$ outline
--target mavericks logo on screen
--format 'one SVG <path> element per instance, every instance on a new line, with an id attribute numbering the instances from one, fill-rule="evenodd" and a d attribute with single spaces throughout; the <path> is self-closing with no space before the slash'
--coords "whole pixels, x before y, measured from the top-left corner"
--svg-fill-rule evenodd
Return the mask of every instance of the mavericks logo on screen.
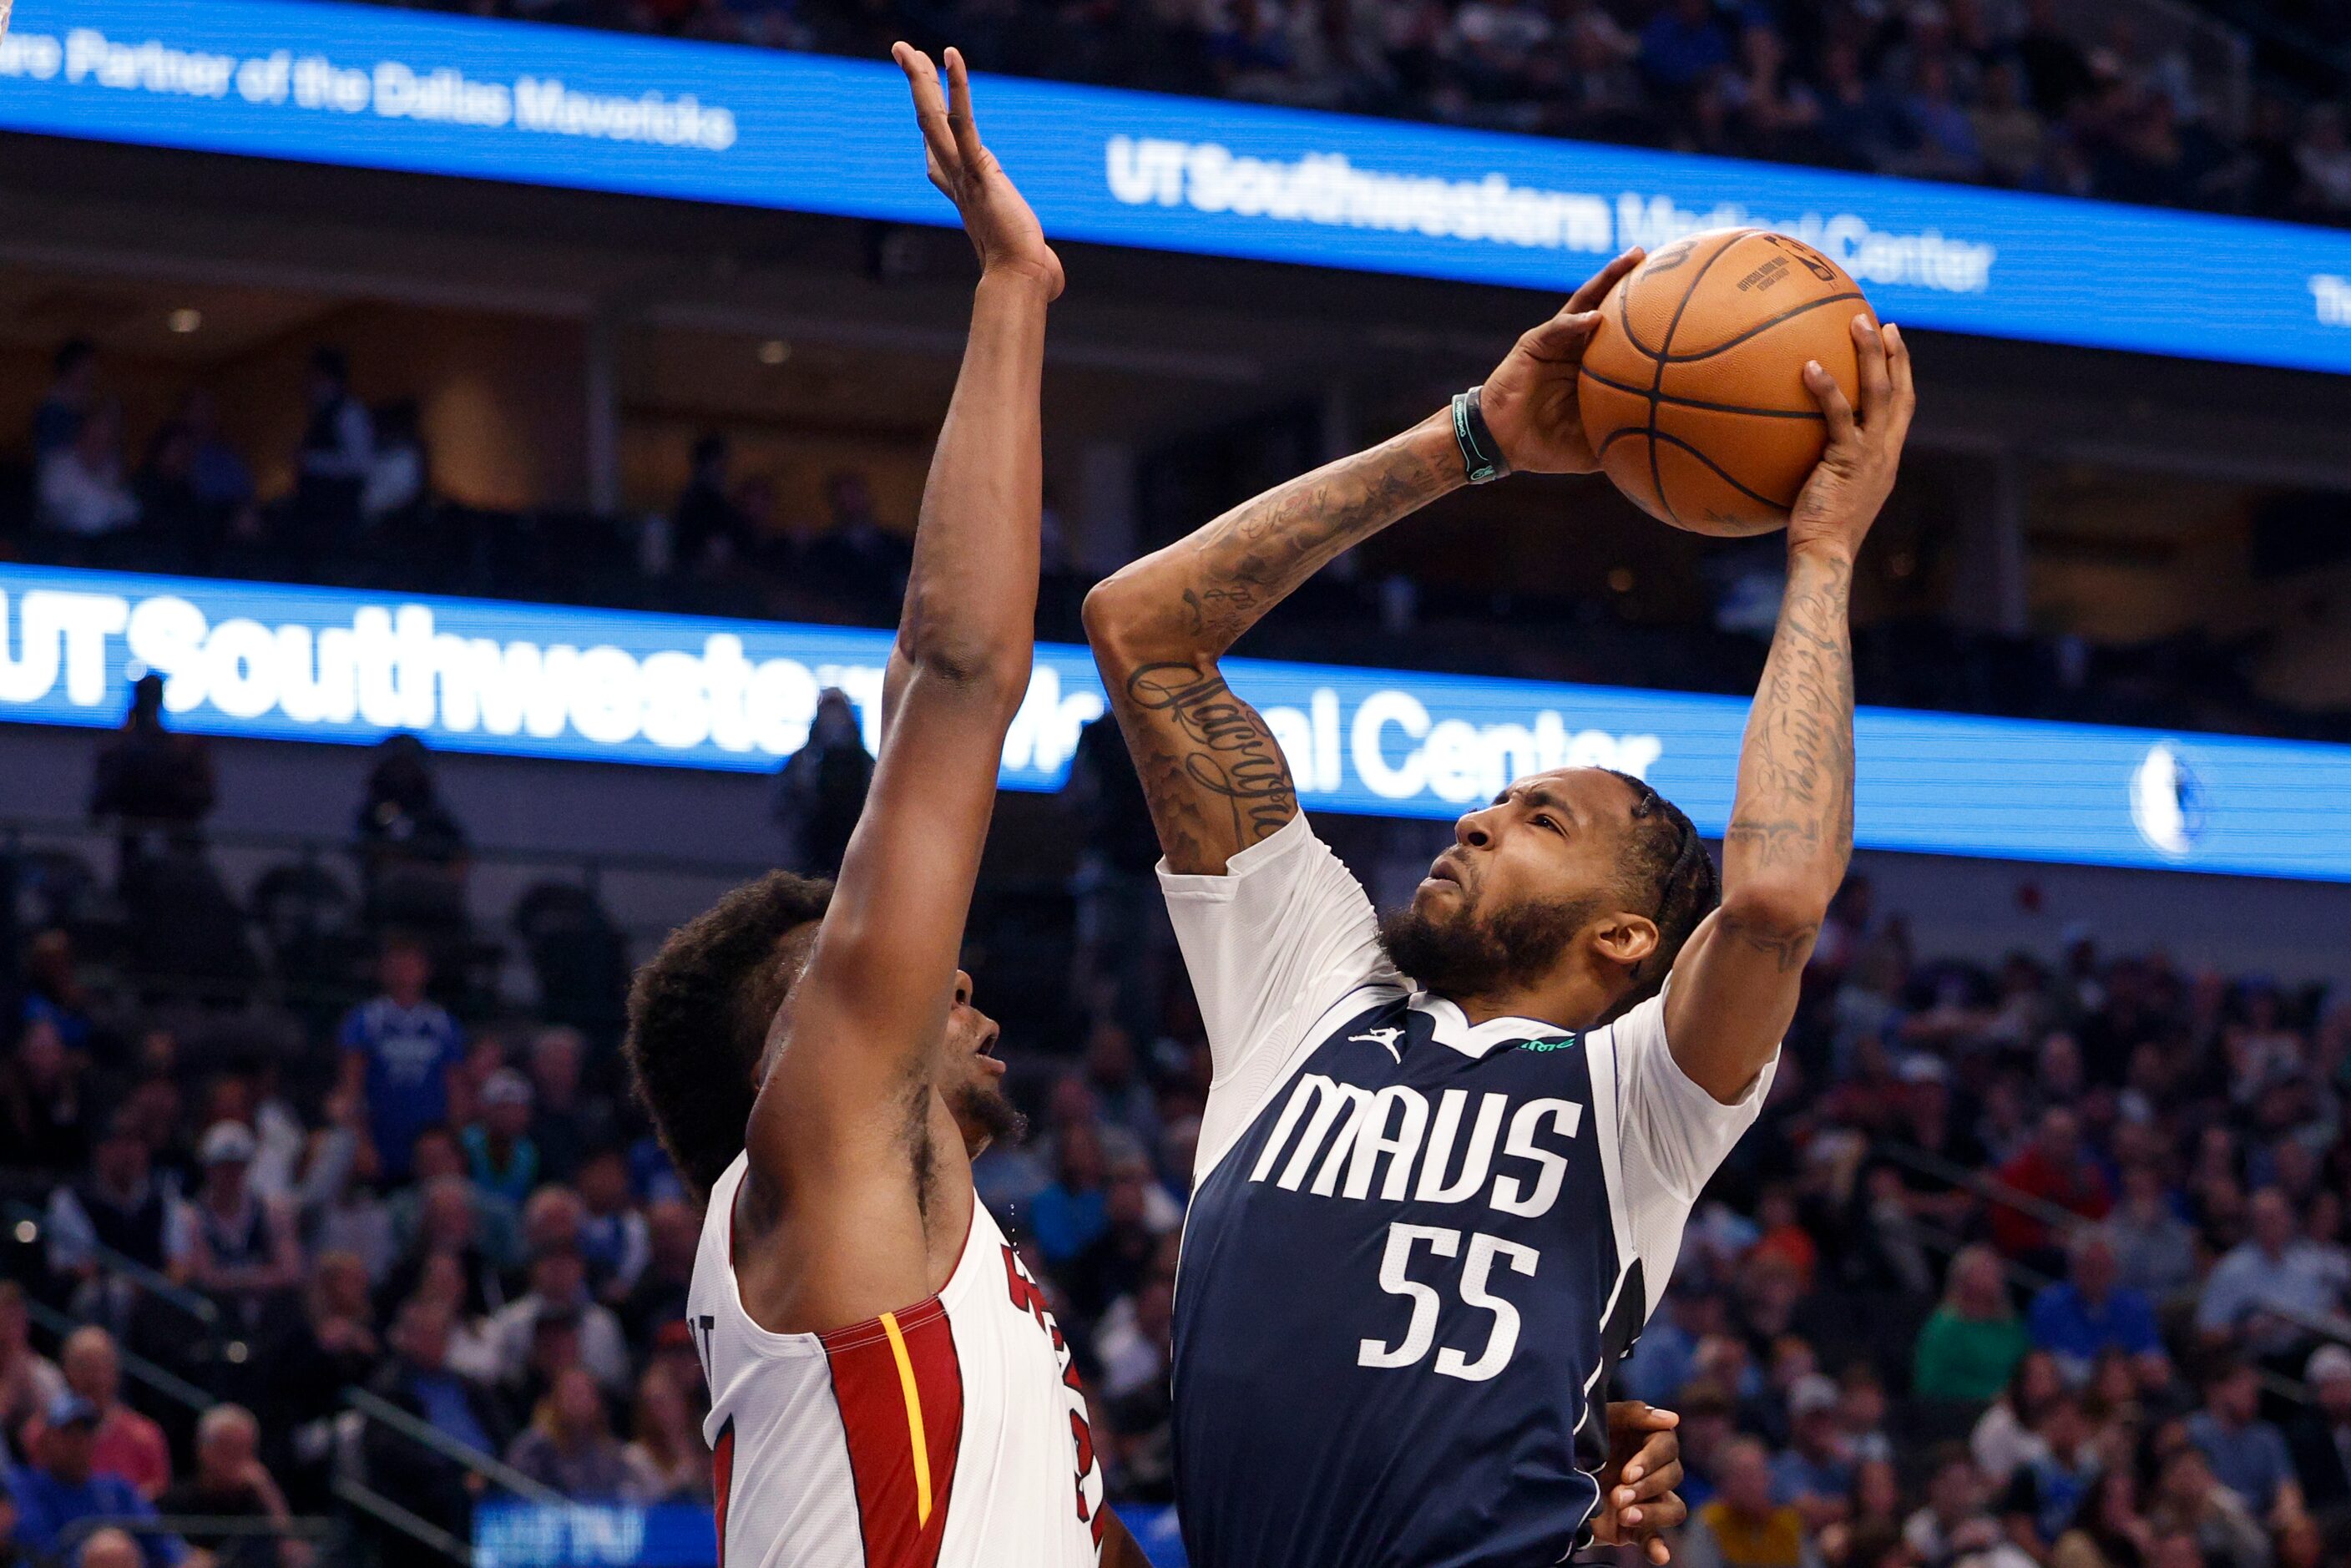
<path id="1" fill-rule="evenodd" d="M 2207 796 L 2202 780 L 2174 744 L 2166 740 L 2150 747 L 2133 774 L 2130 785 L 2131 813 L 2136 827 L 2148 844 L 2168 858 L 2184 858 L 2192 853 L 2205 831 L 2208 819 Z"/>

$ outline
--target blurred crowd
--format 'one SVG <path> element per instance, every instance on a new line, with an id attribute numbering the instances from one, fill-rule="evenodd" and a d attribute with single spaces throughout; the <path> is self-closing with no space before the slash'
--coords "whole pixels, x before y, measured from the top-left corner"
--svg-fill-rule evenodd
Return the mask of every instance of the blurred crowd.
<path id="1" fill-rule="evenodd" d="M 1055 78 L 2114 199 L 2334 222 L 2351 221 L 2351 140 L 2346 140 L 2342 7 L 2318 0 L 2291 79 L 2265 80 L 2251 107 L 2234 101 L 2238 86 L 2143 40 L 2128 8 L 2062 10 L 2048 0 L 446 0 L 455 9 L 880 58 L 902 36 L 930 47 L 956 43 L 978 68 Z"/>
<path id="2" fill-rule="evenodd" d="M 165 1517 L 131 1554 L 305 1568 L 307 1544 L 225 1533 L 224 1524 L 326 1513 L 350 1481 L 459 1535 L 486 1487 L 465 1456 L 494 1459 L 572 1499 L 706 1501 L 700 1372 L 682 1314 L 700 1222 L 622 1081 L 612 999 L 630 956 L 579 920 L 548 928 L 534 1000 L 472 983 L 466 835 L 433 788 L 431 758 L 407 740 L 381 754 L 348 845 L 364 887 L 339 946 L 222 884 L 220 922 L 253 932 L 257 977 L 192 1004 L 87 903 L 60 902 L 60 856 L 15 858 L 0 1091 L 0 1332 L 1 1535 L 21 1561 L 111 1563 L 118 1543 L 89 1524 Z M 2303 1568 L 2351 1552 L 2350 999 L 2262 976 L 2210 974 L 2162 953 L 2105 954 L 2089 932 L 1991 967 L 1913 952 L 1906 921 L 1855 878 L 1835 901 L 1770 1104 L 1700 1204 L 1666 1301 L 1615 1379 L 1617 1391 L 1678 1408 L 1693 1515 L 1677 1559 L 1704 1568 Z M 1060 810 L 1079 855 L 1067 884 L 981 890 L 972 938 L 981 1002 L 1006 1017 L 1010 1084 L 1035 1134 L 981 1160 L 977 1178 L 1076 1343 L 1113 1498 L 1170 1501 L 1168 1375 L 1175 1259 L 1210 1061 L 1156 896 L 1148 814 L 1114 729 L 1090 727 Z M 789 864 L 830 871 L 871 767 L 853 722 L 818 727 L 776 785 Z M 210 799 L 204 748 L 139 709 L 99 757 L 93 810 L 110 818 L 135 777 L 173 800 Z M 123 832 L 111 907 L 134 908 L 162 862 L 207 863 L 197 816 Z M 355 1423 L 348 1389 L 393 1409 Z"/>

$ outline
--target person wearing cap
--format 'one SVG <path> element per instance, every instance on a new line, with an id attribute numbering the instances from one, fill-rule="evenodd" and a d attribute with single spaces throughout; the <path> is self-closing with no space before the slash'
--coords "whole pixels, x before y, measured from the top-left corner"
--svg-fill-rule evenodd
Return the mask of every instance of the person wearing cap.
<path id="1" fill-rule="evenodd" d="M 97 1405 L 78 1392 L 70 1391 L 52 1401 L 32 1447 L 34 1462 L 16 1475 L 11 1490 L 17 1516 L 14 1542 L 38 1553 L 56 1553 L 64 1547 L 72 1526 L 82 1520 L 137 1521 L 156 1517 L 151 1501 L 121 1477 L 94 1469 L 92 1459 L 101 1414 Z M 174 1536 L 158 1533 L 141 1536 L 140 1544 L 146 1568 L 176 1568 L 187 1560 L 187 1548 Z"/>
<path id="2" fill-rule="evenodd" d="M 198 1145 L 203 1176 L 195 1196 L 177 1206 L 171 1251 L 172 1274 L 183 1282 L 208 1294 L 242 1314 L 250 1329 L 271 1297 L 298 1288 L 305 1275 L 302 1251 L 292 1212 L 281 1202 L 265 1199 L 252 1190 L 247 1176 L 257 1147 L 253 1133 L 241 1123 L 223 1119 L 208 1126 Z"/>
<path id="3" fill-rule="evenodd" d="M 1839 1422 L 1843 1397 L 1835 1382 L 1816 1371 L 1796 1380 L 1788 1394 L 1791 1446 L 1772 1461 L 1772 1500 L 1796 1507 L 1811 1530 L 1818 1531 L 1842 1515 L 1853 1488 L 1855 1464 Z"/>
<path id="4" fill-rule="evenodd" d="M 2312 1405 L 2293 1422 L 2287 1432 L 2289 1448 L 2306 1506 L 2341 1546 L 2351 1533 L 2351 1350 L 2339 1343 L 2327 1343 L 2312 1352 L 2303 1375 L 2312 1393 Z"/>
<path id="5" fill-rule="evenodd" d="M 510 1067 L 501 1067 L 488 1074 L 478 1093 L 479 1119 L 465 1128 L 460 1137 L 470 1177 L 477 1186 L 520 1207 L 538 1185 L 541 1157 L 530 1132 L 535 1096 L 530 1080 Z"/>

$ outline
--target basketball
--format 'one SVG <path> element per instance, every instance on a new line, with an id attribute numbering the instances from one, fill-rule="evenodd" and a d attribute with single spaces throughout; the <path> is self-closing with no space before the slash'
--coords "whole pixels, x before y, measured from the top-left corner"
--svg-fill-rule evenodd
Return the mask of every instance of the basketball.
<path id="1" fill-rule="evenodd" d="M 1657 250 L 1616 285 L 1601 305 L 1602 320 L 1585 350 L 1577 383 L 1583 421 L 1607 475 L 1625 495 L 1658 519 L 1688 530 L 1733 538 L 1780 528 L 1826 444 L 1825 422 L 1802 375 L 1806 361 L 1818 360 L 1859 408 L 1858 367 L 1849 322 L 1856 312 L 1877 319 L 1853 278 L 1823 253 L 1790 236 L 1756 229 L 1730 229 L 1690 235 Z"/>

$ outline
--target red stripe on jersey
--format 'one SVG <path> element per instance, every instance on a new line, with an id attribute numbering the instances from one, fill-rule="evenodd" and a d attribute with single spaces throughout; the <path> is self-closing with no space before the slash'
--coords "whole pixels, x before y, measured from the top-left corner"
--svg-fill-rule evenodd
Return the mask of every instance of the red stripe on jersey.
<path id="1" fill-rule="evenodd" d="M 878 1319 L 821 1335 L 846 1439 L 860 1511 L 865 1568 L 935 1568 L 945 1531 L 963 1419 L 963 1389 L 951 1326 L 943 1304 L 935 1297 L 901 1314 L 892 1314 L 895 1335 Z M 922 1434 L 924 1461 L 916 1464 L 914 1433 Z"/>
<path id="2" fill-rule="evenodd" d="M 715 1518 L 717 1549 L 716 1568 L 725 1568 L 726 1558 L 726 1531 L 733 1476 L 736 1439 L 735 1420 L 731 1416 L 723 1427 L 713 1453 Z"/>

